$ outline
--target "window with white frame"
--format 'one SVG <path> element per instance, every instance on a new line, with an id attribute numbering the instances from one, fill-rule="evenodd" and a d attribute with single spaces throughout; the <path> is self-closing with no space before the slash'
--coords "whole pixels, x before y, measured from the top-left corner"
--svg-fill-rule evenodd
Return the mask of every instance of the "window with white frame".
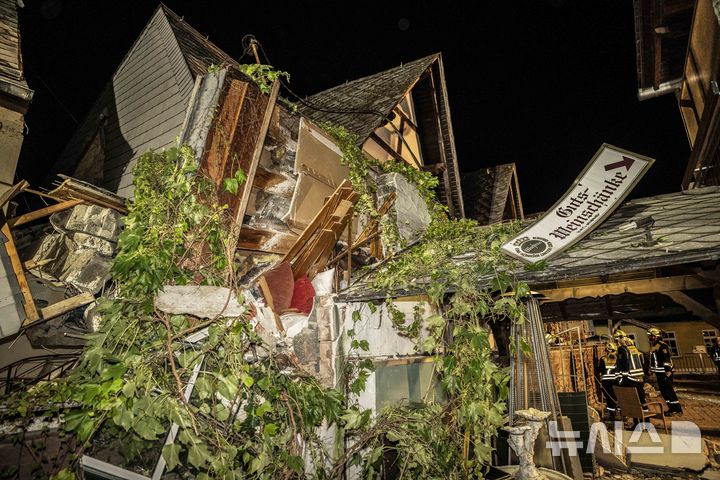
<path id="1" fill-rule="evenodd" d="M 717 330 L 713 329 L 709 329 L 707 330 L 703 330 L 702 333 L 705 346 L 709 349 L 713 344 L 714 343 L 714 339 L 718 336 L 717 334 Z"/>
<path id="2" fill-rule="evenodd" d="M 680 353 L 676 333 L 677 332 L 671 331 L 663 332 L 663 338 L 666 344 L 667 343 L 671 350 L 671 355 L 676 356 L 680 355 Z"/>

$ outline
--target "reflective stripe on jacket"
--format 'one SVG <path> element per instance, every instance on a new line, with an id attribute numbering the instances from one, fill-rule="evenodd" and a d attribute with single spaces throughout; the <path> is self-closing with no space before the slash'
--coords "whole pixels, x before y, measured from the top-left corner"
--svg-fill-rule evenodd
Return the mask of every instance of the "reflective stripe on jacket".
<path id="1" fill-rule="evenodd" d="M 653 349 L 651 352 L 650 365 L 650 371 L 657 373 L 673 372 L 673 366 L 670 347 L 667 343 L 660 341 Z"/>

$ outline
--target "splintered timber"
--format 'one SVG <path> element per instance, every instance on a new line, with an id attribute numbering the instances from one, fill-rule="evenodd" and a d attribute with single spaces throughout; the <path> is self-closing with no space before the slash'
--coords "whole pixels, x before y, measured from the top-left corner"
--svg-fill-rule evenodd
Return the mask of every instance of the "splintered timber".
<path id="1" fill-rule="evenodd" d="M 548 234 L 557 239 L 563 240 L 569 236 L 574 232 L 582 229 L 585 224 L 590 223 L 601 214 L 602 209 L 613 199 L 613 195 L 629 176 L 620 171 L 617 171 L 613 177 L 609 179 L 605 179 L 603 189 L 589 194 L 589 186 L 572 197 L 571 197 L 567 203 L 559 207 L 555 210 L 555 214 L 561 218 L 567 219 L 565 225 L 556 228 Z M 582 183 L 577 186 L 583 187 Z"/>

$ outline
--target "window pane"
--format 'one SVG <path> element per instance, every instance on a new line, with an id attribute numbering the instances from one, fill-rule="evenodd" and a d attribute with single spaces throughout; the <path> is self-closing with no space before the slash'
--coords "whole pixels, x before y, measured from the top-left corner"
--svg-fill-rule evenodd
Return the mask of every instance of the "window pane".
<path id="1" fill-rule="evenodd" d="M 442 389 L 436 375 L 433 375 L 433 362 L 416 362 L 407 364 L 391 365 L 377 365 L 375 370 L 376 388 L 376 408 L 381 411 L 385 406 L 412 403 L 421 403 L 432 381 L 432 385 L 427 398 L 430 401 L 444 402 L 446 398 L 443 394 Z"/>

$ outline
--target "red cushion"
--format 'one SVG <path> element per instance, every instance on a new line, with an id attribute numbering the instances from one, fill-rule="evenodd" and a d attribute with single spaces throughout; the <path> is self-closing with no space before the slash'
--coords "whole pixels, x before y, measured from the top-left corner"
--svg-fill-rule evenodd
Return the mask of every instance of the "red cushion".
<path id="1" fill-rule="evenodd" d="M 265 279 L 267 282 L 273 302 L 273 305 L 276 313 L 279 313 L 290 308 L 291 301 L 293 295 L 294 283 L 293 274 L 289 262 L 282 262 L 264 274 Z"/>
<path id="2" fill-rule="evenodd" d="M 300 313 L 309 314 L 312 309 L 315 292 L 311 282 L 305 274 L 295 281 L 294 289 L 290 307 L 297 309 Z"/>

